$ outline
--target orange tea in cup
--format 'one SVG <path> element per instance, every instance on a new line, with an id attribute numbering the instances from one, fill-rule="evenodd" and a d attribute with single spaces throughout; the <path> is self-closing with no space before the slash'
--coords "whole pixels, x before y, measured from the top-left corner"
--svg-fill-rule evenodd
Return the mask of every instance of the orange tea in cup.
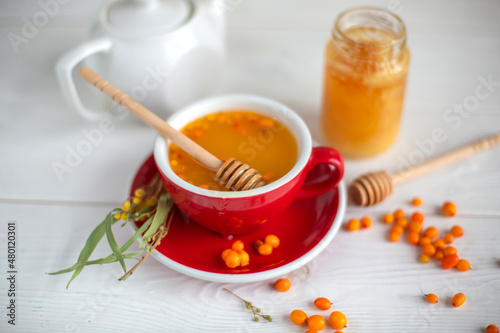
<path id="1" fill-rule="evenodd" d="M 267 184 L 279 179 L 292 169 L 298 159 L 298 146 L 293 134 L 279 121 L 268 116 L 245 110 L 235 110 L 208 114 L 187 124 L 181 132 L 223 161 L 232 157 L 253 167 L 260 173 Z M 215 173 L 208 170 L 177 146 L 172 143 L 169 148 L 169 162 L 172 169 L 180 178 L 194 185 L 207 189 L 222 191 L 227 191 L 214 180 Z"/>
<path id="2" fill-rule="evenodd" d="M 401 20 L 390 12 L 376 8 L 356 8 L 342 13 L 336 21 L 331 38 L 326 47 L 322 118 L 323 133 L 327 143 L 348 157 L 368 157 L 380 153 L 392 145 L 398 133 L 404 98 L 409 61 L 409 52 L 406 46 L 405 26 Z"/>

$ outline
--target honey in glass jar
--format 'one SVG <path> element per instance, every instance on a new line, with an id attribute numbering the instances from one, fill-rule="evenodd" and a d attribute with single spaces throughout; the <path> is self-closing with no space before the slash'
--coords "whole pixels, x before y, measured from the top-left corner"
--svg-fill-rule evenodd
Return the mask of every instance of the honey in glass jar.
<path id="1" fill-rule="evenodd" d="M 340 151 L 345 157 L 361 158 L 375 155 L 389 148 L 397 137 L 403 105 L 410 55 L 406 43 L 405 26 L 401 19 L 386 10 L 375 8 L 363 7 L 348 10 L 339 15 L 332 31 L 332 38 L 327 42 L 324 75 L 324 84 L 322 114 L 322 128 L 324 137 L 328 144 Z"/>

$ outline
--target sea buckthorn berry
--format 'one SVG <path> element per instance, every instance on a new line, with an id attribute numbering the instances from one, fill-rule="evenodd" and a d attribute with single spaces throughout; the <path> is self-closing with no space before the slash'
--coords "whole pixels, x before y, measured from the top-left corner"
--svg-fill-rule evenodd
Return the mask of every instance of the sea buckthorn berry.
<path id="1" fill-rule="evenodd" d="M 305 312 L 301 310 L 293 310 L 290 315 L 290 318 L 293 323 L 297 325 L 304 325 L 306 322 L 308 317 L 307 316 Z"/>
<path id="2" fill-rule="evenodd" d="M 431 244 L 431 239 L 429 237 L 423 236 L 425 237 L 421 237 L 419 244 L 419 245 L 423 246 L 429 244 Z"/>
<path id="3" fill-rule="evenodd" d="M 222 255 L 221 256 L 224 261 L 225 261 L 227 256 L 228 256 L 229 253 L 234 252 L 232 249 L 225 249 L 222 253 Z"/>
<path id="4" fill-rule="evenodd" d="M 409 232 L 407 237 L 410 244 L 417 245 L 419 243 L 420 237 L 418 233 L 414 232 Z"/>
<path id="5" fill-rule="evenodd" d="M 262 240 L 258 239 L 259 240 L 255 241 L 254 245 L 256 249 L 258 249 L 260 245 L 264 244 L 264 242 Z"/>
<path id="6" fill-rule="evenodd" d="M 355 231 L 359 229 L 360 227 L 360 221 L 357 219 L 353 219 L 349 220 L 346 226 L 346 229 L 349 231 Z"/>
<path id="7" fill-rule="evenodd" d="M 333 333 L 344 333 L 341 331 L 336 331 Z"/>
<path id="8" fill-rule="evenodd" d="M 432 294 L 429 294 L 425 295 L 428 302 L 434 304 L 438 302 L 438 297 L 434 294 L 430 293 Z"/>
<path id="9" fill-rule="evenodd" d="M 329 299 L 323 297 L 317 298 L 314 302 L 315 307 L 321 310 L 328 310 L 331 308 L 331 304 L 332 304 Z"/>
<path id="10" fill-rule="evenodd" d="M 271 254 L 273 249 L 271 245 L 266 243 L 264 243 L 260 245 L 257 250 L 258 250 L 259 254 L 264 255 L 269 255 Z"/>
<path id="11" fill-rule="evenodd" d="M 325 328 L 326 322 L 323 316 L 319 315 L 312 315 L 314 316 L 310 316 L 307 320 L 307 324 L 308 328 L 314 330 L 319 331 Z"/>
<path id="12" fill-rule="evenodd" d="M 431 256 L 435 255 L 436 251 L 436 248 L 431 244 L 427 244 L 423 246 L 422 249 L 423 254 L 428 255 L 426 256 Z"/>
<path id="13" fill-rule="evenodd" d="M 229 268 L 234 268 L 239 266 L 241 263 L 241 258 L 239 254 L 233 251 L 226 256 L 225 262 L 226 264 Z"/>
<path id="14" fill-rule="evenodd" d="M 450 233 L 455 237 L 460 237 L 462 236 L 464 232 L 461 226 L 456 225 L 452 227 Z"/>
<path id="15" fill-rule="evenodd" d="M 411 232 L 414 232 L 418 234 L 420 233 L 422 229 L 422 225 L 421 223 L 416 221 L 411 221 L 408 226 L 408 230 Z"/>
<path id="16" fill-rule="evenodd" d="M 397 242 L 399 238 L 399 234 L 392 232 L 389 235 L 389 240 L 392 242 Z"/>
<path id="17" fill-rule="evenodd" d="M 310 330 L 308 330 L 304 333 L 318 333 L 318 331 L 309 329 Z"/>
<path id="18" fill-rule="evenodd" d="M 371 226 L 372 222 L 371 218 L 367 216 L 363 217 L 360 221 L 361 227 L 367 229 L 365 228 L 369 228 Z"/>
<path id="19" fill-rule="evenodd" d="M 444 242 L 447 244 L 451 244 L 454 240 L 454 238 L 452 234 L 450 233 L 449 233 L 445 235 L 444 238 Z"/>
<path id="20" fill-rule="evenodd" d="M 493 325 L 489 325 L 486 329 L 486 333 L 499 333 L 499 328 L 497 326 Z"/>
<path id="21" fill-rule="evenodd" d="M 411 216 L 411 221 L 415 221 L 421 223 L 423 223 L 424 219 L 424 214 L 420 212 L 414 212 Z"/>
<path id="22" fill-rule="evenodd" d="M 280 278 L 282 279 L 278 279 L 275 284 L 275 287 L 278 291 L 285 292 L 289 290 L 291 286 L 291 281 L 285 278 Z"/>
<path id="23" fill-rule="evenodd" d="M 398 219 L 406 217 L 404 215 L 404 211 L 401 209 L 397 209 L 393 214 L 395 219 Z"/>
<path id="24" fill-rule="evenodd" d="M 243 251 L 244 247 L 244 243 L 240 240 L 235 241 L 232 245 L 232 249 L 237 252 Z"/>
<path id="25" fill-rule="evenodd" d="M 273 235 L 267 235 L 265 238 L 264 242 L 267 244 L 271 245 L 273 248 L 277 248 L 278 247 L 280 243 L 280 239 L 277 236 Z"/>
<path id="26" fill-rule="evenodd" d="M 470 265 L 468 261 L 464 259 L 460 259 L 456 266 L 456 268 L 460 271 L 468 271 L 470 269 Z"/>
<path id="27" fill-rule="evenodd" d="M 451 217 L 457 214 L 457 208 L 455 204 L 451 202 L 445 202 L 442 207 L 442 211 L 445 216 Z"/>
<path id="28" fill-rule="evenodd" d="M 402 228 L 406 228 L 408 225 L 408 220 L 405 218 L 401 218 L 396 220 L 396 225 L 398 225 L 402 227 Z"/>
<path id="29" fill-rule="evenodd" d="M 385 214 L 383 217 L 383 222 L 387 224 L 392 224 L 394 221 L 394 216 L 391 214 Z"/>
<path id="30" fill-rule="evenodd" d="M 404 231 L 403 227 L 402 227 L 398 225 L 394 225 L 391 229 L 391 233 L 394 233 L 398 235 L 402 235 Z"/>
<path id="31" fill-rule="evenodd" d="M 452 255 L 444 256 L 441 262 L 441 265 L 443 269 L 449 269 L 454 267 L 458 264 L 459 260 L 459 257 L 455 254 Z"/>
<path id="32" fill-rule="evenodd" d="M 246 251 L 242 250 L 240 254 L 241 263 L 240 264 L 241 266 L 245 266 L 249 264 L 249 255 Z"/>
<path id="33" fill-rule="evenodd" d="M 425 254 L 422 254 L 420 257 L 420 262 L 423 263 L 428 263 L 429 261 L 429 256 Z"/>
<path id="34" fill-rule="evenodd" d="M 412 205 L 415 206 L 420 206 L 422 203 L 422 199 L 419 197 L 414 197 L 412 200 Z"/>
<path id="35" fill-rule="evenodd" d="M 437 237 L 439 233 L 438 229 L 436 227 L 432 226 L 430 227 L 428 227 L 424 232 L 424 236 L 429 237 L 427 238 L 433 239 Z"/>
<path id="36" fill-rule="evenodd" d="M 451 246 L 447 246 L 442 249 L 444 255 L 446 256 L 450 255 L 457 254 L 457 252 L 456 248 L 455 248 Z"/>
<path id="37" fill-rule="evenodd" d="M 347 321 L 346 317 L 343 313 L 338 311 L 335 311 L 330 314 L 329 318 L 329 322 L 334 329 L 339 330 L 344 329 L 347 325 Z"/>
<path id="38" fill-rule="evenodd" d="M 441 261 L 444 257 L 443 251 L 441 250 L 437 250 L 435 255 L 434 256 L 434 257 L 436 260 Z"/>
<path id="39" fill-rule="evenodd" d="M 444 248 L 446 244 L 444 240 L 440 239 L 435 239 L 437 240 L 434 240 L 433 244 L 436 248 L 437 249 L 442 249 Z"/>
<path id="40" fill-rule="evenodd" d="M 452 306 L 457 307 L 459 307 L 463 305 L 466 299 L 465 295 L 462 293 L 456 293 L 458 294 L 454 295 L 451 302 Z"/>

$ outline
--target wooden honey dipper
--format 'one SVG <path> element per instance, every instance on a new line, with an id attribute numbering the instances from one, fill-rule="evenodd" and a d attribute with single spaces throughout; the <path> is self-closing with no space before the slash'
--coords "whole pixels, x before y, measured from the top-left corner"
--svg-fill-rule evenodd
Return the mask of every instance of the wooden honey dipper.
<path id="1" fill-rule="evenodd" d="M 394 186 L 398 184 L 440 167 L 457 161 L 481 151 L 489 149 L 500 144 L 500 133 L 498 133 L 484 138 L 445 154 L 430 160 L 412 168 L 392 174 L 385 171 L 374 172 L 365 174 L 355 179 L 349 187 L 349 196 L 356 205 L 365 206 L 370 206 L 382 201 L 393 192 Z"/>
<path id="2" fill-rule="evenodd" d="M 80 71 L 80 75 L 86 80 L 109 97 L 150 126 L 177 145 L 207 168 L 216 172 L 215 179 L 218 183 L 228 189 L 237 191 L 253 189 L 261 186 L 265 184 L 260 174 L 248 165 L 231 158 L 223 162 L 192 140 L 171 126 L 149 110 L 127 95 L 96 73 L 87 67 L 83 67 Z"/>

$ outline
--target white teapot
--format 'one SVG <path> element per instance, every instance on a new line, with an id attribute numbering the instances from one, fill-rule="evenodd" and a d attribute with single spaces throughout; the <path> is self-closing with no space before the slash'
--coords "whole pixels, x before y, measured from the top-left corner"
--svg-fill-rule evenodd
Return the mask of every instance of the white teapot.
<path id="1" fill-rule="evenodd" d="M 103 117 L 105 108 L 92 108 L 82 102 L 79 95 L 73 72 L 76 66 L 83 62 L 110 82 L 163 118 L 183 106 L 212 93 L 223 67 L 225 51 L 225 18 L 215 9 L 214 0 L 111 0 L 102 8 L 90 31 L 90 39 L 63 56 L 56 64 L 56 73 L 65 96 L 84 118 L 91 120 L 97 120 Z M 96 90 L 95 99 L 102 98 Z"/>

